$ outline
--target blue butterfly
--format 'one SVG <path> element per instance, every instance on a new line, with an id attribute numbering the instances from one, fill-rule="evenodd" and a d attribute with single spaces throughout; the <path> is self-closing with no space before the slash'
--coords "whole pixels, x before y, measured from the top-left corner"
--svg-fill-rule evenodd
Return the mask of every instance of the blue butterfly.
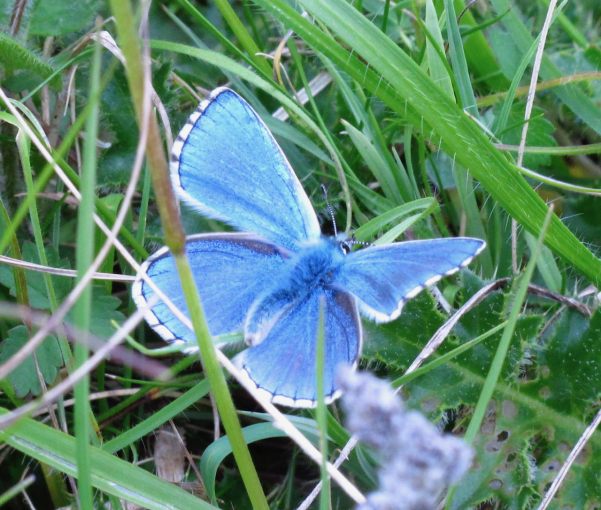
<path id="1" fill-rule="evenodd" d="M 214 336 L 243 331 L 248 347 L 233 359 L 250 380 L 275 403 L 296 407 L 313 407 L 316 402 L 316 347 L 320 309 L 323 302 L 325 343 L 324 376 L 325 399 L 328 403 L 338 396 L 335 380 L 336 367 L 341 363 L 355 365 L 361 352 L 362 328 L 359 313 L 379 322 L 391 321 L 399 316 L 404 303 L 425 288 L 465 266 L 484 249 L 485 243 L 479 239 L 457 238 L 402 242 L 350 251 L 348 242 L 340 237 L 323 237 L 314 209 L 281 149 L 264 123 L 246 101 L 230 89 L 218 88 L 191 116 L 174 143 L 170 168 L 174 187 L 182 200 L 202 214 L 226 222 L 244 233 L 221 233 L 199 234 L 188 237 L 186 248 L 204 307 L 210 331 Z M 144 263 L 142 269 L 184 314 L 187 310 L 174 262 L 167 248 L 161 248 Z M 162 302 L 145 313 L 146 322 L 166 341 L 180 344 L 191 352 L 196 344 L 194 335 Z M 137 307 L 146 307 L 154 291 L 138 275 L 132 291 Z"/>

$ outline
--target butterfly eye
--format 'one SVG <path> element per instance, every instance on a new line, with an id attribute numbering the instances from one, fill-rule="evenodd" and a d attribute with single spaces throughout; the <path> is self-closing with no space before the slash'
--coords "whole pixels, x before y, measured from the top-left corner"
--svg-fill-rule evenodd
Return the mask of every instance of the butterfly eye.
<path id="1" fill-rule="evenodd" d="M 351 244 L 345 241 L 341 241 L 339 245 L 341 250 L 345 255 L 349 253 L 351 250 Z"/>

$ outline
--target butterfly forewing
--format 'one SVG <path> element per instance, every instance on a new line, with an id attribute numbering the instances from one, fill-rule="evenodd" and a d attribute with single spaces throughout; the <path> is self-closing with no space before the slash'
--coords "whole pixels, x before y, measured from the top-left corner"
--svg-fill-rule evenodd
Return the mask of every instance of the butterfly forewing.
<path id="1" fill-rule="evenodd" d="M 211 334 L 218 335 L 240 331 L 249 308 L 258 295 L 265 291 L 270 281 L 265 275 L 277 276 L 287 258 L 286 252 L 278 247 L 248 234 L 201 234 L 187 239 L 186 250 L 202 301 Z M 187 315 L 187 308 L 173 257 L 167 249 L 163 248 L 156 253 L 145 263 L 143 268 L 154 283 L 175 307 Z M 167 341 L 178 342 L 195 349 L 197 344 L 193 332 L 178 319 L 166 303 L 161 302 L 146 313 L 145 318 L 155 331 Z M 145 307 L 155 292 L 150 285 L 139 276 L 134 286 L 133 297 L 138 307 Z"/>
<path id="2" fill-rule="evenodd" d="M 444 238 L 396 243 L 362 249 L 349 254 L 337 274 L 334 286 L 352 294 L 360 301 L 360 311 L 370 318 L 382 322 L 393 320 L 399 315 L 404 303 L 425 288 L 434 284 L 444 276 L 452 274 L 468 264 L 486 246 L 482 240 L 471 238 Z"/>
<path id="3" fill-rule="evenodd" d="M 252 232 L 290 250 L 295 250 L 300 242 L 320 238 L 320 229 L 318 220 L 306 194 L 273 136 L 255 112 L 239 95 L 223 87 L 214 91 L 210 98 L 190 118 L 188 123 L 182 130 L 173 147 L 171 168 L 172 180 L 181 197 L 189 204 L 204 214 L 223 220 L 242 231 Z"/>

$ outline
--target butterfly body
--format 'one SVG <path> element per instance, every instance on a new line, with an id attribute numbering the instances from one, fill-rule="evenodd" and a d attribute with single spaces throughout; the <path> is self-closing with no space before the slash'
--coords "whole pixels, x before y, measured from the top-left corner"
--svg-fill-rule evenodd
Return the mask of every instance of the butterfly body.
<path id="1" fill-rule="evenodd" d="M 345 255 L 338 240 L 332 237 L 322 237 L 318 241 L 309 243 L 301 247 L 297 253 L 292 254 L 290 258 L 283 266 L 281 271 L 274 275 L 273 283 L 263 295 L 257 297 L 248 314 L 245 329 L 245 341 L 251 345 L 257 345 L 264 337 L 268 330 L 287 307 L 294 306 L 315 292 L 322 293 L 327 289 L 333 290 L 332 285 L 338 270 L 343 263 Z"/>
<path id="2" fill-rule="evenodd" d="M 328 286 L 332 284 L 337 271 L 344 262 L 345 255 L 338 240 L 333 237 L 323 237 L 318 242 L 312 243 L 302 248 L 291 261 L 287 277 L 291 285 L 304 289 L 308 292 L 315 287 L 322 286 L 320 287 Z"/>
<path id="3" fill-rule="evenodd" d="M 273 402 L 294 407 L 313 407 L 316 401 L 316 357 L 319 319 L 322 315 L 325 342 L 323 382 L 325 401 L 330 402 L 338 396 L 334 373 L 340 364 L 356 365 L 361 350 L 362 328 L 359 314 L 383 323 L 397 318 L 405 302 L 426 287 L 466 266 L 485 246 L 483 241 L 470 238 L 450 238 L 394 243 L 351 251 L 343 238 L 323 236 L 314 210 L 281 149 L 263 122 L 249 105 L 232 90 L 216 89 L 191 116 L 174 143 L 171 162 L 172 183 L 182 201 L 205 215 L 223 220 L 242 232 L 192 235 L 187 240 L 186 248 L 212 336 L 243 332 L 248 347 L 233 359 L 244 375 Z M 187 352 L 197 349 L 194 334 L 177 316 L 188 312 L 173 258 L 166 248 L 161 248 L 144 263 L 132 289 L 132 296 L 137 306 L 146 308 L 145 317 L 150 326 L 167 341 L 182 345 Z M 158 290 L 169 300 L 149 307 L 149 301 Z"/>

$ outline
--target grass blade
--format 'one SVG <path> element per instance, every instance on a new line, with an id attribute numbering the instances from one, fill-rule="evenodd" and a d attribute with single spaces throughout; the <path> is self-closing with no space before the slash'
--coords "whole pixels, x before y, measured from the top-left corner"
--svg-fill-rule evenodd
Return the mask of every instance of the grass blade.
<path id="1" fill-rule="evenodd" d="M 104 492 L 153 510 L 188 510 L 192 508 L 202 510 L 209 510 L 215 507 L 191 495 L 177 486 L 164 481 L 145 470 L 113 456 L 95 447 L 87 446 L 90 463 L 90 481 L 94 487 Z M 12 447 L 70 476 L 77 476 L 75 439 L 71 436 L 25 417 L 8 430 L 0 430 L 0 439 Z M 5 414 L 5 410 L 0 407 L 0 414 Z"/>
<path id="2" fill-rule="evenodd" d="M 93 261 L 95 244 L 94 212 L 97 156 L 96 147 L 98 132 L 99 109 L 97 100 L 87 120 L 84 142 L 81 187 L 81 199 L 78 213 L 76 259 L 78 280 L 83 277 Z M 88 445 L 91 438 L 90 421 L 91 409 L 89 403 L 89 377 L 85 377 L 74 386 L 75 404 L 75 423 L 77 470 L 80 509 L 93 509 L 91 470 Z M 92 281 L 82 293 L 74 307 L 74 322 L 80 331 L 88 332 L 91 324 L 92 302 Z M 90 77 L 89 97 L 93 98 L 98 97 L 100 88 L 101 46 L 97 41 L 93 54 Z M 76 344 L 74 351 L 75 367 L 79 367 L 85 363 L 89 355 L 89 349 L 85 341 Z"/>

